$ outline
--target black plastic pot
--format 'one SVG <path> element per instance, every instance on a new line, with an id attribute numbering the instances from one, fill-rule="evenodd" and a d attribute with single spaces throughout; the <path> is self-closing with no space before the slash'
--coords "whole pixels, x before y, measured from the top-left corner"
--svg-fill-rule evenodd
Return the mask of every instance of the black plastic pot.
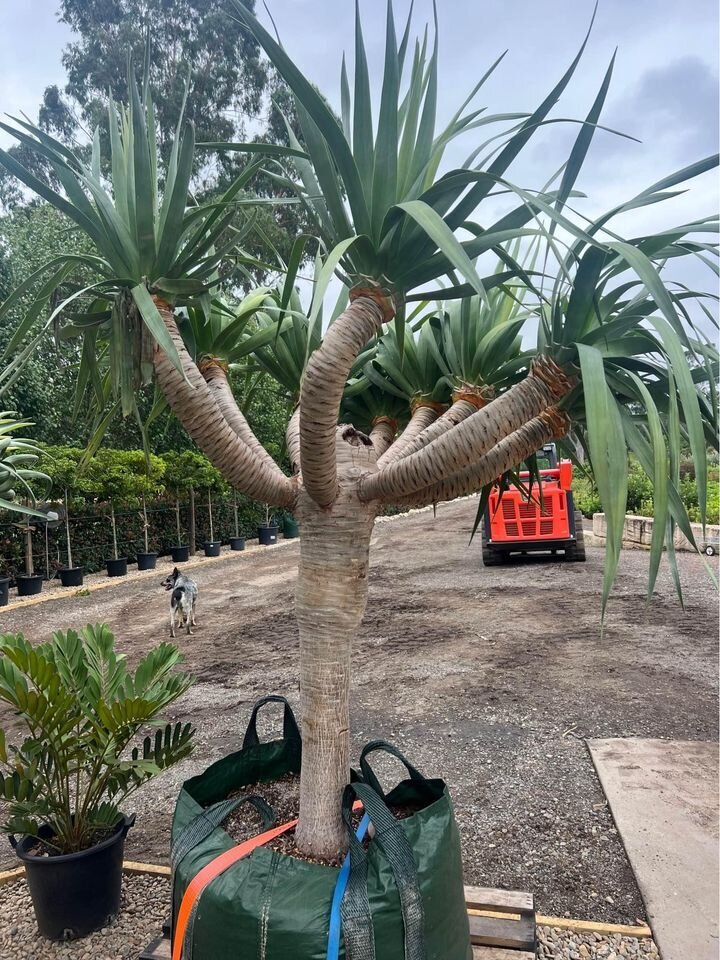
<path id="1" fill-rule="evenodd" d="M 278 530 L 278 525 L 271 525 L 267 526 L 263 525 L 258 527 L 258 539 L 260 545 L 272 545 L 277 542 Z"/>
<path id="2" fill-rule="evenodd" d="M 297 538 L 299 535 L 299 529 L 297 523 L 293 517 L 285 516 L 283 523 L 283 534 L 285 539 Z"/>
<path id="3" fill-rule="evenodd" d="M 63 587 L 70 587 L 81 586 L 83 583 L 83 570 L 79 567 L 75 567 L 71 568 L 64 568 L 59 570 L 60 579 Z"/>
<path id="4" fill-rule="evenodd" d="M 137 564 L 138 570 L 152 570 L 156 568 L 157 552 L 149 552 L 145 553 L 143 552 L 137 554 Z"/>
<path id="5" fill-rule="evenodd" d="M 116 577 L 125 576 L 127 573 L 127 558 L 119 558 L 117 559 L 110 559 L 106 560 L 107 574 L 110 577 Z"/>
<path id="6" fill-rule="evenodd" d="M 245 550 L 245 537 L 230 537 L 229 540 L 230 545 L 230 549 L 234 551 L 241 551 Z"/>
<path id="7" fill-rule="evenodd" d="M 42 575 L 36 574 L 29 575 L 25 574 L 16 575 L 16 583 L 18 596 L 30 596 L 40 594 L 42 589 L 43 579 Z"/>
<path id="8" fill-rule="evenodd" d="M 126 834 L 134 822 L 134 817 L 122 819 L 108 839 L 84 851 L 54 857 L 36 856 L 32 852 L 38 841 L 36 837 L 23 837 L 15 847 L 17 856 L 23 862 L 40 934 L 51 940 L 68 940 L 80 938 L 104 926 L 119 911 L 120 901 L 124 844 Z"/>
<path id="9" fill-rule="evenodd" d="M 0 606 L 4 606 L 8 604 L 9 598 L 9 590 L 10 578 L 6 577 L 0 577 Z"/>
<path id="10" fill-rule="evenodd" d="M 217 557 L 220 555 L 221 541 L 215 541 L 213 542 L 206 542 L 204 546 L 205 557 Z"/>
<path id="11" fill-rule="evenodd" d="M 178 545 L 170 548 L 171 552 L 171 556 L 174 563 L 188 562 L 189 558 L 189 546 Z"/>

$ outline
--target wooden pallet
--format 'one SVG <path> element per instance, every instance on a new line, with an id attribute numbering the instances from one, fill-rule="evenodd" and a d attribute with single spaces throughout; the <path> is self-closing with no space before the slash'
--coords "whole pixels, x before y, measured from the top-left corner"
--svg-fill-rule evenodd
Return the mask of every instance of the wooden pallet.
<path id="1" fill-rule="evenodd" d="M 474 960 L 533 960 L 535 953 L 535 919 L 533 896 L 523 892 L 466 886 L 465 890 Z M 140 955 L 139 960 L 171 960 L 169 932 L 165 926 L 162 937 L 155 940 Z"/>

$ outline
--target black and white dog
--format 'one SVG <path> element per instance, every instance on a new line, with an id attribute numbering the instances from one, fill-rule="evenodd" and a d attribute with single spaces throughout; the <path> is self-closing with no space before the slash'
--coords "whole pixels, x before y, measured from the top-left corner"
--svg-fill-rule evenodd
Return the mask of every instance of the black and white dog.
<path id="1" fill-rule="evenodd" d="M 195 612 L 198 593 L 198 589 L 195 581 L 181 573 L 176 567 L 173 571 L 162 583 L 166 590 L 171 590 L 171 615 L 170 619 L 171 637 L 175 637 L 176 622 L 179 627 L 185 626 L 188 635 L 192 633 L 191 627 L 196 625 Z"/>

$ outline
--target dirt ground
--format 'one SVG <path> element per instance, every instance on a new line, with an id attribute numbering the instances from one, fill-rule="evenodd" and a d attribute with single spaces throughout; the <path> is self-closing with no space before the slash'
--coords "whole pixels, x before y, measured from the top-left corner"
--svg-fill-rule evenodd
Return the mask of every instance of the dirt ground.
<path id="1" fill-rule="evenodd" d="M 651 605 L 645 608 L 647 552 L 625 551 L 604 632 L 599 627 L 603 550 L 589 547 L 587 564 L 535 562 L 485 569 L 481 564 L 479 538 L 467 547 L 476 504 L 464 501 L 377 525 L 373 541 L 369 604 L 354 655 L 352 715 L 355 757 L 366 741 L 380 736 L 395 742 L 424 773 L 447 779 L 463 837 L 466 882 L 534 891 L 538 912 L 628 923 L 644 917 L 643 905 L 584 742 L 585 738 L 627 736 L 717 740 L 717 592 L 699 557 L 679 554 L 687 608 L 682 612 L 665 566 Z M 200 594 L 196 635 L 178 638 L 198 683 L 174 706 L 173 717 L 192 720 L 198 729 L 195 755 L 137 796 L 138 824 L 128 837 L 128 857 L 166 862 L 172 809 L 180 782 L 240 745 L 252 702 L 268 692 L 282 693 L 297 703 L 297 633 L 291 609 L 299 546 L 287 543 L 196 568 Z M 21 631 L 34 640 L 45 639 L 54 630 L 104 620 L 117 632 L 120 647 L 134 660 L 168 633 L 168 596 L 160 587 L 165 564 L 156 577 L 131 579 L 96 593 L 0 612 L 0 631 Z M 10 847 L 0 848 L 0 868 L 14 864 Z M 0 724 L 15 725 L 6 708 L 0 705 Z"/>

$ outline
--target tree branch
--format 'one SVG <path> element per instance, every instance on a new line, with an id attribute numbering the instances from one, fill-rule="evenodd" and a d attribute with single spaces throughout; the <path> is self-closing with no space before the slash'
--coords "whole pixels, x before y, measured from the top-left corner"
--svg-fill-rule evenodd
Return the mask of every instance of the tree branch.
<path id="1" fill-rule="evenodd" d="M 337 494 L 336 445 L 336 430 L 343 391 L 352 365 L 360 350 L 395 312 L 393 301 L 376 288 L 351 290 L 351 303 L 329 328 L 319 348 L 311 355 L 302 382 L 300 404 L 300 443 L 303 484 L 306 491 L 319 506 L 331 506 Z"/>
<path id="2" fill-rule="evenodd" d="M 453 394 L 453 402 L 451 407 L 414 439 L 402 452 L 400 459 L 408 456 L 420 450 L 486 405 L 487 399 L 483 398 L 480 391 L 472 391 L 467 390 Z"/>
<path id="3" fill-rule="evenodd" d="M 375 473 L 362 478 L 359 485 L 359 495 L 362 500 L 378 499 L 384 502 L 396 502 L 459 472 L 477 461 L 498 443 L 551 406 L 570 389 L 572 382 L 550 358 L 541 357 L 536 359 L 527 377 L 485 407 L 479 410 L 420 450 Z"/>
<path id="4" fill-rule="evenodd" d="M 379 416 L 374 419 L 371 431 L 369 436 L 379 460 L 393 443 L 397 428 L 397 421 L 392 418 L 385 416 Z"/>
<path id="5" fill-rule="evenodd" d="M 276 479 L 286 478 L 283 472 L 257 438 L 239 407 L 230 386 L 225 365 L 213 358 L 207 358 L 198 365 L 199 369 L 225 418 L 235 433 L 270 471 L 275 475 Z"/>
<path id="6" fill-rule="evenodd" d="M 402 457 L 415 438 L 433 423 L 437 419 L 442 407 L 419 401 L 412 406 L 411 418 L 401 435 L 383 455 L 378 459 L 378 467 L 380 468 L 394 462 Z"/>
<path id="7" fill-rule="evenodd" d="M 567 416 L 553 408 L 549 408 L 501 441 L 477 463 L 439 482 L 393 502 L 396 506 L 421 507 L 467 495 L 476 492 L 522 462 L 551 440 L 561 438 L 567 433 L 569 422 Z"/>
<path id="8" fill-rule="evenodd" d="M 298 404 L 295 408 L 286 428 L 286 443 L 288 455 L 291 464 L 291 468 L 294 475 L 299 473 L 301 469 L 300 438 L 300 410 Z"/>
<path id="9" fill-rule="evenodd" d="M 226 420 L 205 380 L 189 355 L 175 323 L 171 306 L 159 297 L 153 297 L 155 303 L 179 355 L 184 377 L 175 367 L 162 350 L 156 345 L 153 354 L 153 362 L 157 381 L 169 405 L 189 434 L 214 465 L 238 491 L 256 500 L 278 506 L 292 507 L 296 497 L 296 488 L 292 481 L 281 473 L 279 478 L 263 463 L 237 435 Z"/>

